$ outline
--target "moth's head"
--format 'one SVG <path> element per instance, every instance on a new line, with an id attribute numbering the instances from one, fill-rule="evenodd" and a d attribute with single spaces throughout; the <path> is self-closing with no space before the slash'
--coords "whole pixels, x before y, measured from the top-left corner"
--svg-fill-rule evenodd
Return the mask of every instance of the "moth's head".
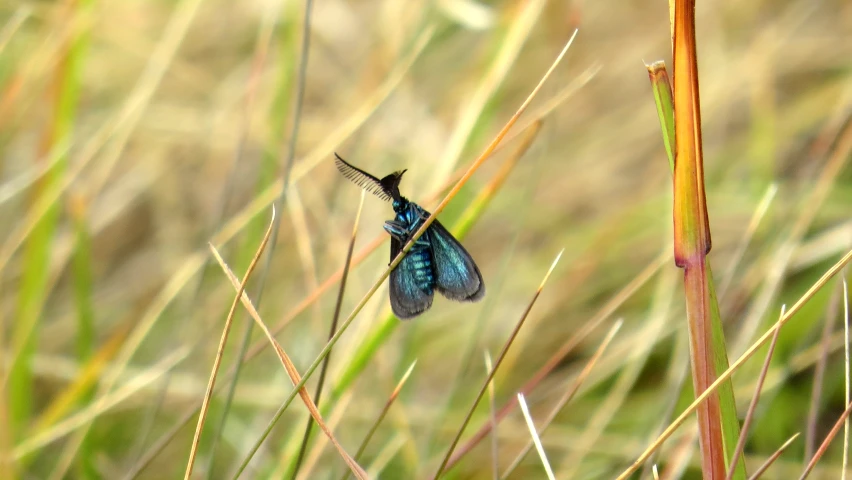
<path id="1" fill-rule="evenodd" d="M 380 181 L 381 187 L 384 193 L 391 197 L 394 202 L 399 202 L 401 198 L 399 190 L 399 185 L 403 175 L 408 169 L 395 172 L 384 177 Z"/>

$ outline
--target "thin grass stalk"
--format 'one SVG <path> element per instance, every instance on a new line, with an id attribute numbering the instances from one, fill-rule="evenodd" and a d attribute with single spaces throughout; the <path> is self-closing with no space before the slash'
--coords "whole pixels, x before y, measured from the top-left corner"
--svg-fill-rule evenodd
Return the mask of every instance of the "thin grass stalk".
<path id="1" fill-rule="evenodd" d="M 387 466 L 393 458 L 397 456 L 404 446 L 406 442 L 406 438 L 402 435 L 398 435 L 391 438 L 391 440 L 385 443 L 383 447 L 379 451 L 368 468 L 369 475 L 373 478 L 381 478 L 380 474 Z"/>
<path id="2" fill-rule="evenodd" d="M 795 440 L 799 437 L 800 433 L 797 433 L 792 436 L 757 469 L 755 471 L 749 478 L 749 480 L 758 480 L 763 474 L 780 456 L 792 443 Z"/>
<path id="3" fill-rule="evenodd" d="M 362 190 L 358 210 L 356 215 L 344 265 L 344 269 L 339 288 L 328 336 L 328 342 L 333 337 L 337 330 L 345 289 L 347 279 L 352 258 L 356 237 L 364 202 L 366 192 Z M 313 420 L 309 418 L 307 423 L 298 455 L 292 470 L 291 478 L 296 478 L 300 469 L 309 441 L 313 424 Z M 319 405 L 326 377 L 328 367 L 331 357 L 331 351 L 323 361 L 320 371 L 319 377 L 313 398 L 314 403 Z"/>
<path id="4" fill-rule="evenodd" d="M 850 396 L 850 348 L 849 317 L 848 285 L 844 278 L 842 283 L 843 289 L 844 311 L 844 345 L 845 401 L 847 405 L 851 403 Z M 849 435 L 849 419 L 848 415 L 844 422 L 844 437 L 842 467 L 842 480 L 846 480 L 847 475 L 846 471 L 848 463 Z"/>
<path id="5" fill-rule="evenodd" d="M 353 457 L 357 462 L 365 451 L 371 439 L 383 421 L 391 407 L 398 397 L 402 389 L 408 380 L 417 362 L 415 359 L 402 376 L 400 380 L 395 387 L 376 419 L 373 423 L 362 441 Z M 340 476 L 340 480 L 344 480 L 349 477 L 349 471 Z"/>
<path id="6" fill-rule="evenodd" d="M 820 355 L 814 370 L 810 403 L 805 431 L 805 458 L 811 458 L 816 448 L 817 427 L 819 420 L 821 397 L 828 356 L 830 352 L 831 334 L 834 328 L 835 319 L 839 312 L 839 307 L 842 283 L 838 283 L 838 287 L 832 292 L 824 320 L 820 343 Z"/>
<path id="7" fill-rule="evenodd" d="M 623 324 L 623 322 L 620 318 L 613 326 L 592 356 L 578 375 L 573 384 L 557 402 L 549 414 L 539 428 L 539 434 L 543 434 L 552 423 L 565 406 L 572 400 L 595 366 Z M 530 440 L 500 477 L 504 479 L 509 477 L 522 462 L 533 446 Z M 496 439 L 496 434 L 491 436 Z"/>
<path id="8" fill-rule="evenodd" d="M 454 450 L 460 439 L 476 408 L 484 394 L 489 384 L 505 358 L 508 351 L 526 320 L 532 308 L 535 304 L 550 276 L 562 255 L 564 250 L 557 255 L 532 298 L 504 345 L 494 364 L 494 368 L 489 373 L 461 424 L 433 478 L 437 480 L 445 470 Z"/>
<path id="9" fill-rule="evenodd" d="M 273 203 L 274 209 L 282 211 L 289 192 L 291 175 L 295 161 L 295 148 L 299 135 L 305 91 L 307 65 L 309 60 L 311 19 L 313 0 L 306 0 L 303 21 L 301 26 L 302 32 L 297 80 L 292 124 L 286 144 L 286 162 L 283 169 L 282 178 L 282 189 L 280 194 Z M 273 223 L 272 244 L 261 271 L 255 294 L 255 302 L 259 305 L 261 300 L 275 248 L 277 244 L 280 222 L 280 218 L 274 218 Z"/>
<path id="10" fill-rule="evenodd" d="M 165 448 L 189 422 L 197 414 L 197 409 L 193 409 L 186 412 L 180 419 L 173 423 L 169 430 L 156 440 L 153 445 L 146 450 L 143 454 L 125 474 L 121 480 L 132 480 L 139 476 L 141 473 Z"/>
<path id="11" fill-rule="evenodd" d="M 718 298 L 725 299 L 726 296 L 736 277 L 735 273 L 738 265 L 740 265 L 748 247 L 776 195 L 779 186 L 775 183 L 771 183 L 768 187 L 758 204 L 753 213 L 743 236 L 739 242 L 734 253 L 731 257 L 730 263 L 725 278 L 721 284 L 718 293 Z"/>
<path id="12" fill-rule="evenodd" d="M 522 412 L 527 425 L 529 429 L 532 440 L 538 453 L 546 473 L 549 480 L 555 480 L 555 476 L 548 460 L 533 420 L 528 409 L 525 399 L 522 393 L 517 393 L 517 400 Z"/>
<path id="13" fill-rule="evenodd" d="M 276 14 L 277 6 L 272 6 L 268 15 L 264 15 L 256 37 L 251 69 L 248 76 L 245 89 L 246 93 L 241 114 L 241 120 L 238 124 L 240 129 L 237 138 L 237 145 L 228 168 L 229 173 L 218 199 L 210 231 L 211 236 L 221 227 L 226 208 L 233 194 L 237 170 L 244 158 L 248 136 L 252 126 L 251 121 L 260 80 L 278 23 Z M 212 480 L 215 469 L 216 454 L 231 408 L 242 363 L 240 362 L 235 367 L 228 383 L 222 406 L 222 413 L 217 424 L 213 427 L 212 439 L 209 449 L 210 453 L 206 470 L 208 480 Z M 250 343 L 254 322 L 246 322 L 239 348 L 238 359 L 242 359 Z M 205 257 L 205 265 L 201 269 L 194 295 L 197 297 L 201 292 L 206 276 L 209 257 Z M 257 243 L 254 232 L 249 231 L 249 244 Z"/>
<path id="14" fill-rule="evenodd" d="M 674 102 L 671 84 L 666 68 L 665 62 L 661 61 L 657 61 L 649 65 L 646 64 L 655 100 L 655 104 L 657 108 L 658 117 L 660 121 L 664 144 L 672 173 L 674 172 L 675 164 L 675 154 L 674 150 L 675 142 Z"/>
<path id="15" fill-rule="evenodd" d="M 852 259 L 852 251 L 849 251 L 822 276 L 786 313 L 783 318 L 779 320 L 747 349 L 743 354 L 710 385 L 708 389 L 701 393 L 659 437 L 656 441 L 643 452 L 634 463 L 618 476 L 616 480 L 624 480 L 641 466 L 661 445 L 694 411 L 698 404 L 702 403 L 717 388 L 729 379 L 731 375 L 763 345 L 770 339 L 776 329 L 780 328 L 790 320 L 816 293 L 820 289 Z"/>
<path id="16" fill-rule="evenodd" d="M 301 480 L 310 479 L 318 474 L 313 470 L 319 465 L 328 466 L 322 459 L 329 440 L 323 436 L 319 436 L 313 441 L 305 457 L 300 473 L 296 478 Z M 349 419 L 353 407 L 352 402 L 355 397 L 355 392 L 349 392 L 334 403 L 327 413 L 320 409 L 321 415 L 327 419 L 327 424 L 332 431 L 336 431 L 340 427 L 347 429 L 343 424 L 345 420 Z M 275 462 L 275 467 L 271 474 L 276 478 L 283 478 L 294 457 L 291 446 L 298 437 L 294 435 L 287 435 L 287 442 Z M 354 453 L 352 457 L 360 464 L 360 460 L 355 459 Z"/>
<path id="17" fill-rule="evenodd" d="M 424 221 L 420 229 L 414 233 L 409 241 L 380 277 L 359 302 L 333 338 L 321 351 L 318 356 L 308 369 L 302 379 L 284 401 L 258 440 L 252 447 L 238 469 L 237 476 L 244 470 L 260 445 L 268 435 L 274 425 L 295 397 L 296 392 L 303 387 L 305 382 L 310 376 L 368 301 L 411 248 L 415 241 L 419 238 L 472 175 L 494 150 L 497 144 L 504 138 L 508 131 L 517 121 L 541 89 L 543 85 L 555 69 L 571 44 L 570 39 L 551 66 L 531 93 L 491 143 L 480 156 L 471 166 L 428 219 Z"/>
<path id="18" fill-rule="evenodd" d="M 731 480 L 735 472 L 736 464 L 743 453 L 745 444 L 748 437 L 748 432 L 751 425 L 763 385 L 771 363 L 772 356 L 774 352 L 780 332 L 780 328 L 774 330 L 774 332 L 760 373 L 757 380 L 754 393 L 742 425 L 740 436 L 735 448 L 725 479 Z M 782 306 L 781 313 L 781 317 L 783 317 L 786 306 Z"/>
<path id="19" fill-rule="evenodd" d="M 518 391 L 528 396 L 559 364 L 570 353 L 586 338 L 593 332 L 613 313 L 657 272 L 671 257 L 670 252 L 665 252 L 655 259 L 628 284 L 617 293 L 588 321 L 583 323 L 583 327 L 564 343 L 562 347 L 547 360 Z M 491 432 L 491 423 L 486 423 L 460 447 L 450 460 L 446 469 L 451 468 Z M 496 417 L 498 423 L 504 419 L 518 405 L 514 396 L 498 410 Z"/>
<path id="20" fill-rule="evenodd" d="M 262 330 L 273 348 L 291 380 L 298 391 L 300 397 L 314 419 L 338 451 L 340 455 L 358 479 L 362 480 L 367 478 L 366 474 L 360 466 L 351 457 L 337 440 L 326 424 L 304 385 L 305 379 L 301 377 L 299 373 L 289 357 L 260 317 L 248 296 L 243 292 L 239 297 L 241 302 L 248 311 L 250 315 Z M 211 251 L 236 291 L 239 287 L 239 281 L 224 261 L 213 245 L 209 244 Z"/>
<path id="21" fill-rule="evenodd" d="M 74 294 L 77 313 L 76 357 L 79 364 L 86 365 L 95 353 L 95 309 L 92 302 L 94 286 L 94 276 L 92 268 L 91 242 L 87 218 L 87 206 L 84 199 L 79 196 L 72 196 L 69 200 L 69 209 L 74 227 L 74 247 L 71 272 L 73 276 Z M 84 439 L 78 459 L 80 475 L 89 476 L 96 472 L 92 457 L 93 452 L 89 441 Z M 95 390 L 91 383 L 80 395 L 76 403 L 83 404 L 90 402 L 94 398 Z"/>
<path id="22" fill-rule="evenodd" d="M 295 161 L 295 150 L 300 130 L 305 91 L 307 66 L 309 58 L 310 46 L 311 15 L 313 10 L 313 0 L 306 0 L 301 27 L 301 35 L 297 77 L 294 94 L 295 100 L 292 124 L 288 135 L 282 135 L 286 140 L 283 145 L 286 145 L 285 162 L 282 172 L 282 188 L 280 193 L 273 202 L 273 207 L 282 210 L 290 197 L 291 175 Z M 260 305 L 267 280 L 280 229 L 280 219 L 275 219 L 273 224 L 272 245 L 267 255 L 256 286 L 254 296 L 256 304 Z M 242 348 L 236 362 L 238 366 L 243 363 L 248 350 Z M 232 380 L 233 386 L 238 382 L 241 368 L 237 367 Z M 245 335 L 246 342 L 242 344 L 247 347 L 251 332 L 248 326 Z M 285 65 L 289 62 L 285 61 Z"/>
<path id="23" fill-rule="evenodd" d="M 121 469 L 124 471 L 130 471 L 139 459 L 144 455 L 148 441 L 155 427 L 155 422 L 164 405 L 168 395 L 168 386 L 171 380 L 171 372 L 161 380 L 161 384 L 157 393 L 153 398 L 151 402 L 152 406 L 144 411 L 140 424 L 140 429 L 133 444 L 130 448 L 130 452 L 122 463 L 126 468 Z M 208 468 L 212 468 L 213 459 L 208 463 Z M 211 457 L 215 456 L 215 451 L 211 449 Z"/>
<path id="24" fill-rule="evenodd" d="M 670 369 L 667 376 L 667 380 L 669 396 L 669 402 L 664 409 L 657 427 L 654 429 L 656 433 L 652 434 L 648 441 L 652 441 L 658 437 L 672 420 L 676 408 L 680 402 L 680 396 L 687 379 L 689 368 L 688 363 L 681 363 L 679 372 L 675 372 L 674 368 Z M 656 466 L 660 451 L 656 450 L 645 464 L 645 465 L 638 479 L 642 480 L 647 477 L 652 466 Z M 684 347 L 681 343 L 681 339 L 677 339 L 677 343 L 671 358 L 679 359 L 686 358 L 687 354 L 683 351 L 689 346 Z"/>
<path id="25" fill-rule="evenodd" d="M 674 445 L 669 448 L 666 453 L 665 464 L 665 469 L 663 473 L 663 478 L 670 479 L 679 479 L 684 477 L 687 470 L 689 468 L 696 451 L 695 445 L 698 432 L 697 424 L 693 424 L 678 438 L 674 439 Z"/>
<path id="26" fill-rule="evenodd" d="M 275 222 L 275 210 L 273 206 L 272 219 L 266 232 L 247 270 L 245 275 L 240 283 L 226 319 L 218 347 L 200 411 L 184 476 L 185 480 L 190 480 L 200 439 L 216 380 L 234 316 L 241 296 L 245 290 L 248 281 L 269 241 Z"/>
<path id="27" fill-rule="evenodd" d="M 493 378 L 488 385 L 489 419 L 492 429 L 495 433 L 491 438 L 491 444 L 492 476 L 494 480 L 498 480 L 499 476 L 498 445 L 498 440 L 496 432 L 497 427 L 496 414 L 496 396 Z M 486 349 L 484 353 L 484 358 L 486 370 L 486 374 L 493 369 L 493 362 L 489 353 Z"/>
<path id="28" fill-rule="evenodd" d="M 810 460 L 800 476 L 798 480 L 803 480 L 807 478 L 817 463 L 825 453 L 834 438 L 843 426 L 852 411 L 852 403 L 850 403 L 838 419 L 821 444 L 817 449 L 814 455 Z"/>

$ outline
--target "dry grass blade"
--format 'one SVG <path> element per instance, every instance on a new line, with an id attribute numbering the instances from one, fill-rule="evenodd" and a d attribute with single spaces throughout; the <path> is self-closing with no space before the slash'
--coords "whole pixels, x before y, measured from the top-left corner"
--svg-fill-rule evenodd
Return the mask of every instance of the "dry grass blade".
<path id="1" fill-rule="evenodd" d="M 364 452 L 370 441 L 397 398 L 403 387 L 409 378 L 416 364 L 415 360 L 409 367 L 403 375 L 392 392 L 377 418 L 364 438 L 353 458 L 357 461 Z M 348 476 L 348 472 L 341 477 L 341 480 L 345 480 Z"/>
<path id="2" fill-rule="evenodd" d="M 810 460 L 808 464 L 799 478 L 801 480 L 805 479 L 810 473 L 825 453 L 829 445 L 846 421 L 850 413 L 852 413 L 852 403 L 850 403 L 838 419 L 832 428 L 826 436 L 823 442 L 816 451 L 814 455 Z"/>
<path id="3" fill-rule="evenodd" d="M 366 192 L 362 190 L 360 200 L 349 243 L 333 315 L 328 336 L 329 340 L 333 337 L 337 330 L 347 280 L 352 258 L 358 228 L 364 203 Z M 303 439 L 296 461 L 291 478 L 296 478 L 307 450 L 307 446 L 309 441 L 313 425 L 313 421 L 309 418 L 305 428 Z M 324 358 L 314 396 L 314 403 L 319 405 L 331 357 L 331 353 Z"/>
<path id="4" fill-rule="evenodd" d="M 653 261 L 594 315 L 591 319 L 583 324 L 583 328 L 572 336 L 518 391 L 527 395 L 536 388 L 540 382 L 552 372 L 568 354 L 596 329 L 614 312 L 656 273 L 663 265 L 671 259 L 671 251 L 665 251 Z M 491 426 L 489 422 L 480 428 L 456 453 L 449 461 L 447 468 L 450 468 L 479 443 L 490 432 Z M 508 415 L 517 404 L 515 399 L 513 398 L 497 412 L 496 419 L 498 423 Z"/>
<path id="5" fill-rule="evenodd" d="M 749 480 L 757 480 L 780 456 L 792 443 L 801 434 L 797 433 L 790 438 L 759 467 L 749 478 Z"/>
<path id="6" fill-rule="evenodd" d="M 767 354 L 756 384 L 754 393 L 741 429 L 739 438 L 731 460 L 730 459 L 726 480 L 731 480 L 736 470 L 736 465 L 744 450 L 744 446 L 748 436 L 748 431 L 751 424 L 765 379 L 770 365 L 771 359 L 775 349 L 780 331 L 780 327 L 774 330 L 772 338 Z M 782 319 L 787 305 L 783 305 L 781 311 Z"/>
<path id="7" fill-rule="evenodd" d="M 559 400 L 543 423 L 540 429 L 540 433 L 544 433 L 559 413 L 571 400 L 589 375 L 623 324 L 623 322 L 620 318 L 613 326 L 578 376 L 572 386 Z M 532 447 L 532 443 L 530 441 L 515 458 L 515 459 L 502 475 L 501 478 L 507 478 L 521 463 Z"/>
<path id="8" fill-rule="evenodd" d="M 243 291 L 239 296 L 244 306 L 266 335 L 284 366 L 294 385 L 298 386 L 298 393 L 308 409 L 311 415 L 330 440 L 357 478 L 362 479 L 368 478 L 364 471 L 348 454 L 334 436 L 323 420 L 318 410 L 314 404 L 309 394 L 304 386 L 304 382 L 289 357 L 271 333 L 257 312 L 247 295 Z M 225 263 L 213 245 L 209 246 L 219 264 L 228 277 L 235 289 L 239 289 L 240 284 L 238 280 Z"/>
<path id="9" fill-rule="evenodd" d="M 517 399 L 520 407 L 531 435 L 533 442 L 541 460 L 549 480 L 555 480 L 555 477 L 543 447 L 539 436 L 536 430 L 534 422 L 530 414 L 524 397 L 522 393 L 517 393 Z"/>
<path id="10" fill-rule="evenodd" d="M 188 480 L 191 476 L 203 427 L 206 419 L 210 401 L 223 355 L 225 347 L 240 298 L 245 290 L 247 283 L 268 243 L 275 220 L 275 210 L 273 206 L 272 213 L 272 218 L 261 242 L 243 278 L 238 287 L 227 316 L 214 361 L 201 407 L 187 464 L 184 479 Z"/>
<path id="11" fill-rule="evenodd" d="M 562 255 L 564 249 L 556 257 L 541 282 L 539 286 L 525 310 L 504 345 L 492 369 L 484 382 L 460 426 L 433 478 L 437 480 L 447 467 L 448 463 L 459 440 L 471 418 L 476 407 L 483 396 L 489 384 L 506 356 L 508 351 L 538 298 L 543 288 Z"/>
<path id="12" fill-rule="evenodd" d="M 716 379 L 701 395 L 697 396 L 690 406 L 660 435 L 656 441 L 643 452 L 637 460 L 621 474 L 617 478 L 621 480 L 625 479 L 639 468 L 650 456 L 686 419 L 696 408 L 702 402 L 725 381 L 764 344 L 767 342 L 776 329 L 780 328 L 796 314 L 810 298 L 848 263 L 852 258 L 852 251 L 850 251 L 836 263 L 804 294 L 782 318 L 776 322 L 770 330 L 765 333 L 745 352 L 723 372 Z"/>

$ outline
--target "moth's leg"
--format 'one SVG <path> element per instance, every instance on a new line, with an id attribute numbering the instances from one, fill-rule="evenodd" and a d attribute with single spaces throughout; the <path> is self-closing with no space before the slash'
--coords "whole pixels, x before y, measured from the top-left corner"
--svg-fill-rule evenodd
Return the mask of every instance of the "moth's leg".
<path id="1" fill-rule="evenodd" d="M 387 220 L 383 227 L 390 235 L 404 245 L 407 243 L 412 232 L 407 223 L 399 222 L 392 220 Z M 427 230 L 414 244 L 414 246 L 425 247 L 430 247 L 429 233 Z"/>
<path id="2" fill-rule="evenodd" d="M 383 227 L 391 236 L 403 243 L 407 242 L 408 230 L 406 225 L 402 223 L 393 220 L 389 220 L 385 222 Z"/>

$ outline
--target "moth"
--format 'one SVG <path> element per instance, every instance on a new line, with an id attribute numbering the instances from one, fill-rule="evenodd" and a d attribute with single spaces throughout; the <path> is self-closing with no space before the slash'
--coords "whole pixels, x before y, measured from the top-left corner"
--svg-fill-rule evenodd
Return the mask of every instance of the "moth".
<path id="1" fill-rule="evenodd" d="M 453 301 L 477 301 L 484 297 L 485 288 L 482 276 L 475 262 L 458 240 L 436 219 L 414 244 L 407 254 L 390 274 L 390 301 L 394 314 L 401 319 L 411 319 L 431 308 L 435 290 Z M 337 169 L 348 179 L 365 190 L 386 201 L 391 201 L 395 215 L 394 219 L 385 222 L 384 227 L 391 237 L 390 262 L 394 259 L 431 214 L 415 203 L 400 195 L 399 185 L 406 170 L 394 172 L 380 179 L 348 163 L 335 153 Z"/>

